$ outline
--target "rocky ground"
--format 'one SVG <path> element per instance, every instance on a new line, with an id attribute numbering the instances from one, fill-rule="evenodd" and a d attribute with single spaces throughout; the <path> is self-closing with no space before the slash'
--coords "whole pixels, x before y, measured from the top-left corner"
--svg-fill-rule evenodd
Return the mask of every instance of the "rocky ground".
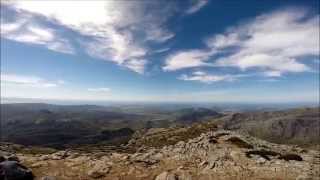
<path id="1" fill-rule="evenodd" d="M 241 179 L 245 180 L 250 179 L 277 179 L 281 180 L 300 179 L 320 179 L 320 152 L 316 150 L 307 150 L 294 146 L 280 145 L 274 144 L 245 135 L 241 135 L 231 131 L 213 130 L 196 137 L 188 140 L 180 141 L 172 145 L 165 145 L 161 147 L 141 147 L 135 152 L 118 152 L 107 150 L 88 152 L 69 150 L 50 153 L 46 151 L 36 153 L 28 151 L 26 147 L 12 148 L 13 145 L 7 144 L 1 144 L 1 153 L 0 174 L 3 174 L 4 168 L 8 167 L 8 162 L 17 162 L 21 166 L 20 170 L 29 171 L 25 167 L 29 168 L 32 172 L 36 179 L 46 180 L 89 179 L 124 180 L 138 180 L 142 179 L 147 180 L 180 180 Z M 159 134 L 159 130 L 154 132 Z"/>

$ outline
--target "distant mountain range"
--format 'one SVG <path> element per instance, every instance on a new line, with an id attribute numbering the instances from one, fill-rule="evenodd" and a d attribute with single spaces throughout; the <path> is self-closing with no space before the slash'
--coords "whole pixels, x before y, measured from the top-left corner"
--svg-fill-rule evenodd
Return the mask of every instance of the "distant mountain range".
<path id="1" fill-rule="evenodd" d="M 135 131 L 152 128 L 185 127 L 198 123 L 205 122 L 213 122 L 223 129 L 240 131 L 275 143 L 297 144 L 306 146 L 319 144 L 320 140 L 320 131 L 319 108 L 303 108 L 278 111 L 265 111 L 267 110 L 248 112 L 227 112 L 222 109 L 218 113 L 215 109 L 205 108 L 184 108 L 176 110 L 168 109 L 170 110 L 158 109 L 154 107 L 145 109 L 141 108 L 132 109 L 128 110 L 128 106 L 107 107 L 92 105 L 57 105 L 37 103 L 18 103 L 16 104 L 1 104 L 1 122 L 2 126 L 1 130 L 2 140 L 27 145 L 36 145 L 47 146 L 57 148 L 62 148 L 87 144 L 95 144 L 118 145 L 128 142 Z"/>
<path id="2" fill-rule="evenodd" d="M 248 133 L 251 135 L 273 142 L 278 143 L 292 144 L 307 145 L 320 144 L 320 113 L 319 108 L 299 108 L 297 109 L 293 109 L 282 111 L 267 111 L 257 112 L 235 113 L 221 120 L 224 129 L 231 130 L 237 130 Z"/>
<path id="3" fill-rule="evenodd" d="M 18 103 L 16 104 L 1 104 L 2 140 L 27 145 L 39 145 L 60 148 L 72 145 L 91 144 L 99 143 L 106 144 L 119 144 L 128 141 L 130 137 L 135 130 L 163 127 L 167 127 L 179 125 L 186 125 L 201 121 L 207 118 L 214 118 L 222 116 L 213 110 L 202 108 L 191 108 L 174 111 L 167 111 L 151 109 L 134 111 L 132 109 L 130 113 L 125 112 L 127 108 L 97 106 L 93 105 L 74 105 L 70 106 L 64 105 L 57 105 L 37 103 Z"/>

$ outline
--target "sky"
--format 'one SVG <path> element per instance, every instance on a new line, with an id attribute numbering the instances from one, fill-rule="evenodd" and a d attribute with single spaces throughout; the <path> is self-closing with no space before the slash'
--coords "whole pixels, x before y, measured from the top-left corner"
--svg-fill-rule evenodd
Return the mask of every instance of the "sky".
<path id="1" fill-rule="evenodd" d="M 24 98 L 62 100 L 169 102 L 238 102 L 271 103 L 306 102 L 319 103 L 319 0 L 298 1 L 258 0 L 231 1 L 217 0 L 156 1 L 130 0 L 117 1 L 87 0 L 67 0 L 63 1 L 53 0 L 22 0 L 18 1 L 1 1 L 1 98 Z"/>

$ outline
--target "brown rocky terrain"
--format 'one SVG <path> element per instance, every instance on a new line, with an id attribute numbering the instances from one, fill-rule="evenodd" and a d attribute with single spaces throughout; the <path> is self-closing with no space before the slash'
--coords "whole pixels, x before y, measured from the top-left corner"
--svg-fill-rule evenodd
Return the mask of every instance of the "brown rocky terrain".
<path id="1" fill-rule="evenodd" d="M 319 145 L 320 139 L 320 111 L 319 107 L 315 108 L 300 108 L 287 110 L 277 111 L 260 111 L 256 112 L 234 113 L 223 117 L 218 120 L 224 129 L 238 131 L 250 134 L 251 135 L 268 141 L 280 144 L 289 144 L 298 145 L 306 147 L 315 147 Z"/>
<path id="2" fill-rule="evenodd" d="M 196 131 L 199 127 L 192 127 L 189 129 L 184 128 L 166 129 L 151 129 L 136 135 L 127 146 L 122 146 L 123 149 L 127 148 L 131 151 L 104 150 L 86 151 L 73 149 L 69 149 L 64 151 L 52 151 L 48 149 L 37 150 L 26 147 L 9 144 L 1 144 L 1 153 L 9 160 L 19 160 L 21 164 L 31 169 L 36 179 L 49 180 L 85 179 L 130 180 L 148 179 L 153 180 L 191 180 L 230 179 L 289 179 L 319 179 L 320 173 L 320 152 L 316 150 L 309 150 L 294 146 L 273 144 L 250 136 L 230 131 L 218 130 L 215 126 L 204 130 L 202 134 Z M 163 140 L 161 144 L 149 142 L 155 141 L 160 138 L 168 139 L 168 144 Z M 190 134 L 187 138 L 183 138 L 186 134 Z"/>

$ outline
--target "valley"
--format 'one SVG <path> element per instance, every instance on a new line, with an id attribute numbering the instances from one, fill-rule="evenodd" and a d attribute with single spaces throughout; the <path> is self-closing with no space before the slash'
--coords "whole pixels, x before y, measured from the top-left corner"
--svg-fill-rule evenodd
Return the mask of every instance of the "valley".
<path id="1" fill-rule="evenodd" d="M 67 106 L 44 104 L 1 104 L 2 132 L 1 153 L 5 163 L 15 159 L 28 169 L 32 170 L 33 176 L 42 180 L 46 178 L 57 179 L 154 179 L 158 180 L 227 179 L 284 179 L 311 178 L 316 179 L 320 174 L 319 138 L 318 134 L 320 129 L 319 108 L 301 108 L 281 110 L 228 111 L 199 107 L 176 109 L 135 109 L 126 114 L 121 108 L 85 105 L 77 106 Z"/>

